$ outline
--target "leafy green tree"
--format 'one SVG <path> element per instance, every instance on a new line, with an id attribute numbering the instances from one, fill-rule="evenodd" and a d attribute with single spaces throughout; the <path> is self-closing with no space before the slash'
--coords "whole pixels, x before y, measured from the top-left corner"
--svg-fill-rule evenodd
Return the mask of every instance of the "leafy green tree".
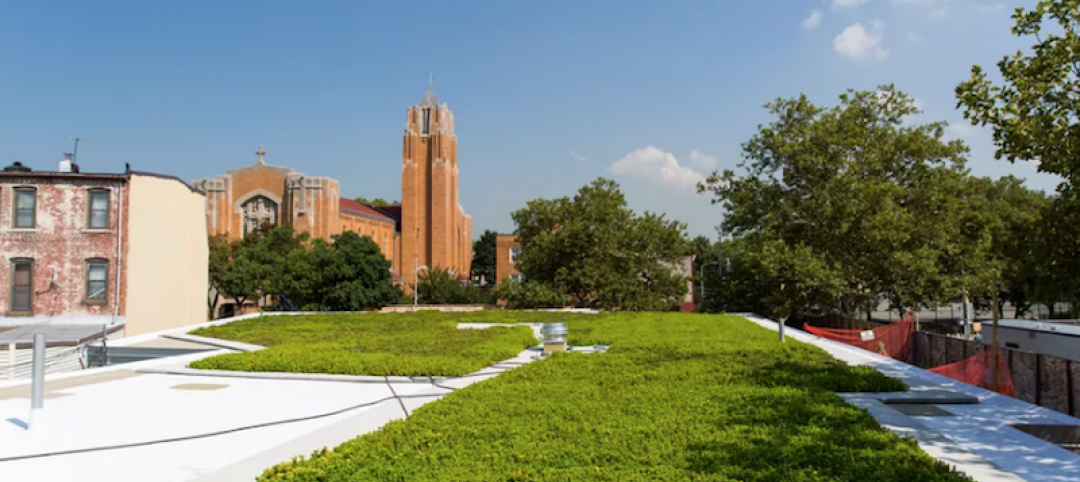
<path id="1" fill-rule="evenodd" d="M 779 280 L 770 276 L 761 263 L 760 251 L 752 248 L 746 239 L 735 239 L 722 241 L 722 250 L 717 250 L 717 244 L 701 236 L 692 240 L 695 256 L 695 293 L 699 311 L 708 313 L 733 312 L 751 312 L 765 314 L 770 314 L 774 311 L 768 300 L 774 295 L 780 284 Z M 718 268 L 717 263 L 719 252 L 723 257 L 723 275 Z"/>
<path id="2" fill-rule="evenodd" d="M 382 254 L 377 244 L 369 238 L 347 230 L 339 235 L 333 237 L 333 242 L 329 243 L 319 239 L 314 242 L 311 249 L 311 265 L 318 274 L 318 283 L 314 288 L 315 298 L 307 304 L 313 304 L 324 310 L 335 311 L 355 311 L 381 308 L 398 301 L 402 293 L 392 282 L 389 271 L 390 263 Z"/>
<path id="3" fill-rule="evenodd" d="M 999 219 L 991 233 L 992 255 L 999 262 L 1000 278 L 999 297 L 1000 303 L 999 310 L 1003 310 L 1004 303 L 1009 302 L 1016 308 L 1016 316 L 1021 318 L 1036 300 L 1050 304 L 1057 299 L 1043 299 L 1044 285 L 1056 283 L 1052 274 L 1043 261 L 1047 242 L 1054 238 L 1041 236 L 1042 227 L 1052 201 L 1043 192 L 1031 190 L 1024 186 L 1022 180 L 1012 176 L 1006 176 L 995 181 L 979 177 L 974 181 L 979 183 L 986 192 L 989 211 Z"/>
<path id="4" fill-rule="evenodd" d="M 1076 188 L 1080 177 L 1080 101 L 1080 13 L 1080 0 L 1043 0 L 1032 10 L 1017 8 L 1013 16 L 1015 23 L 1011 33 L 1019 37 L 1033 37 L 1035 43 L 1028 52 L 1021 51 L 1005 57 L 997 64 L 1002 80 L 1000 84 L 993 84 L 979 65 L 973 66 L 971 78 L 957 86 L 958 107 L 964 107 L 964 116 L 974 125 L 991 125 L 997 149 L 994 156 L 1012 161 L 1021 160 L 1037 162 L 1039 171 L 1061 175 L 1067 184 L 1060 188 Z"/>
<path id="5" fill-rule="evenodd" d="M 722 227 L 755 253 L 765 276 L 758 278 L 776 284 L 767 300 L 775 316 L 836 312 L 848 314 L 887 295 L 898 307 L 931 306 L 956 296 L 965 276 L 974 280 L 985 275 L 986 267 L 980 262 L 989 248 L 985 224 L 965 217 L 979 197 L 966 195 L 969 175 L 963 167 L 967 148 L 958 141 L 943 141 L 944 123 L 913 125 L 904 121 L 917 112 L 912 99 L 888 85 L 873 91 L 844 93 L 836 107 L 815 106 L 805 95 L 791 99 L 779 99 L 766 106 L 776 119 L 763 127 L 743 146 L 742 175 L 729 171 L 713 173 L 698 189 L 711 192 L 728 213 Z"/>
<path id="6" fill-rule="evenodd" d="M 473 277 L 478 279 L 482 278 L 488 283 L 496 283 L 497 249 L 497 233 L 487 229 L 478 240 L 474 241 L 473 246 L 473 252 L 474 254 L 471 267 L 471 273 Z"/>
<path id="7" fill-rule="evenodd" d="M 515 263 L 526 279 L 543 285 L 560 294 L 564 294 L 576 305 L 616 310 L 663 310 L 675 307 L 686 292 L 685 278 L 672 272 L 672 268 L 691 252 L 685 238 L 685 225 L 648 212 L 639 217 L 626 206 L 625 198 L 614 181 L 600 178 L 581 188 L 575 196 L 549 200 L 540 199 L 528 202 L 527 207 L 512 213 L 522 250 Z"/>
<path id="8" fill-rule="evenodd" d="M 220 293 L 235 300 L 239 309 L 243 307 L 246 301 L 256 298 L 260 295 L 260 287 L 261 281 L 267 274 L 265 266 L 253 261 L 248 257 L 237 255 L 227 264 L 220 275 L 219 285 Z"/>
<path id="9" fill-rule="evenodd" d="M 1061 176 L 1064 181 L 1057 186 L 1058 195 L 1048 201 L 1039 201 L 1046 213 L 1034 230 L 1022 228 L 1023 237 L 1037 231 L 1033 239 L 1017 240 L 1007 239 L 1001 243 L 1021 251 L 1011 253 L 1002 272 L 1003 292 L 1009 294 L 1012 302 L 1027 306 L 1027 300 L 1018 298 L 1017 290 L 1023 288 L 1024 296 L 1029 296 L 1028 289 L 1043 303 L 1080 300 L 1080 288 L 1074 280 L 1077 267 L 1076 254 L 1080 252 L 1080 236 L 1075 226 L 1080 217 L 1080 183 L 1080 96 L 1076 96 L 1080 88 L 1080 0 L 1042 0 L 1032 9 L 1017 8 L 1014 14 L 1013 36 L 1030 38 L 1033 44 L 1030 49 L 1005 56 L 997 65 L 1001 80 L 993 83 L 981 66 L 973 66 L 971 78 L 959 84 L 956 90 L 958 106 L 964 109 L 964 116 L 974 125 L 991 127 L 996 147 L 995 158 L 1035 162 L 1039 171 Z M 1020 223 L 1027 224 L 1029 217 L 1022 215 Z"/>
<path id="10" fill-rule="evenodd" d="M 418 298 L 421 303 L 428 304 L 474 304 L 491 303 L 491 298 L 477 288 L 463 283 L 449 271 L 437 267 L 432 269 L 421 272 L 418 279 Z"/>
<path id="11" fill-rule="evenodd" d="M 223 284 L 237 247 L 236 243 L 231 241 L 224 235 L 217 235 L 208 237 L 209 257 L 208 290 L 207 303 L 212 317 L 215 312 L 223 291 Z"/>
<path id="12" fill-rule="evenodd" d="M 1070 303 L 1072 307 L 1069 317 L 1080 316 L 1078 309 L 1080 297 L 1080 279 L 1076 275 L 1080 270 L 1080 191 L 1070 189 L 1051 200 L 1041 221 L 1038 226 L 1035 259 L 1036 278 L 1035 299 L 1049 306 L 1056 302 Z"/>
<path id="13" fill-rule="evenodd" d="M 306 232 L 297 234 L 291 226 L 277 226 L 267 225 L 247 234 L 240 242 L 237 256 L 248 261 L 254 266 L 249 274 L 257 276 L 258 296 L 276 296 L 285 295 L 290 298 L 294 297 L 303 298 L 308 294 L 305 290 L 309 290 L 319 282 L 312 277 L 317 277 L 319 272 L 312 270 L 307 258 L 310 241 L 310 234 Z"/>
<path id="14" fill-rule="evenodd" d="M 376 198 L 369 200 L 363 197 L 359 197 L 354 199 L 354 200 L 363 204 L 376 207 L 384 207 L 389 206 L 400 205 L 400 201 L 389 201 L 389 202 L 382 198 Z"/>

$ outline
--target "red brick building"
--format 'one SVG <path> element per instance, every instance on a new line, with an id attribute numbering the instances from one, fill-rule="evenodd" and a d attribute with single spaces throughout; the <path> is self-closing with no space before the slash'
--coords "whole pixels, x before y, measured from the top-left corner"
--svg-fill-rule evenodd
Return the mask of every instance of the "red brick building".
<path id="1" fill-rule="evenodd" d="M 515 263 L 515 259 L 521 248 L 520 243 L 515 235 L 505 234 L 499 234 L 496 240 L 497 251 L 496 260 L 496 284 L 502 284 L 505 280 L 522 281 L 522 276 Z"/>
<path id="2" fill-rule="evenodd" d="M 77 172 L 34 171 L 17 163 L 0 171 L 0 286 L 0 326 L 26 325 L 47 322 L 123 326 L 127 335 L 202 322 L 206 320 L 207 247 L 204 224 L 200 223 L 204 200 L 179 179 L 150 173 L 83 173 Z M 71 165 L 69 157 L 61 167 Z"/>
<path id="3" fill-rule="evenodd" d="M 445 103 L 440 105 L 430 86 L 419 104 L 409 107 L 406 112 L 406 128 L 403 136 L 401 204 L 391 206 L 372 206 L 342 197 L 339 182 L 333 178 L 308 176 L 290 168 L 265 164 L 265 150 L 260 146 L 255 164 L 231 170 L 223 175 L 194 182 L 197 189 L 206 194 L 206 221 L 210 235 L 223 234 L 237 240 L 260 224 L 291 225 L 299 232 L 309 232 L 313 237 L 326 239 L 341 232 L 352 231 L 372 238 L 391 262 L 393 278 L 410 292 L 415 273 L 425 266 L 451 270 L 462 279 L 467 279 L 472 259 L 472 224 L 459 203 L 457 143 L 453 114 Z"/>

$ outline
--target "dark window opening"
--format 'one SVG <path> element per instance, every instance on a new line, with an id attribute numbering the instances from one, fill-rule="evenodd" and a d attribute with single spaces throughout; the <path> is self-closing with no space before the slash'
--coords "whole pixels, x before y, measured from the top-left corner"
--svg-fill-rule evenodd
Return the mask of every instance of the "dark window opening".
<path id="1" fill-rule="evenodd" d="M 30 260 L 14 260 L 12 263 L 13 278 L 12 287 L 12 295 L 10 309 L 12 312 L 23 313 L 29 313 L 32 311 L 33 283 L 33 262 Z"/>

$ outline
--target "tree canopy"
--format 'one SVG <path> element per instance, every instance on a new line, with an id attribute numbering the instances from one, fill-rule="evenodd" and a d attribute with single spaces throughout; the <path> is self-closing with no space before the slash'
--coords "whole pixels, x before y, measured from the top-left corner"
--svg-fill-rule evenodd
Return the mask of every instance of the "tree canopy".
<path id="1" fill-rule="evenodd" d="M 1014 14 L 1013 36 L 1031 38 L 1032 48 L 1008 55 L 996 64 L 1001 80 L 994 83 L 980 65 L 973 66 L 971 77 L 956 87 L 958 106 L 973 126 L 990 126 L 996 147 L 995 158 L 1013 161 L 1035 162 L 1039 171 L 1061 176 L 1064 180 L 1057 186 L 1058 196 L 1051 198 L 1023 194 L 1024 187 L 999 187 L 1001 199 L 996 206 L 1007 216 L 999 234 L 1004 236 L 997 256 L 1003 260 L 1003 298 L 1026 307 L 1033 296 L 1044 303 L 1080 300 L 1080 283 L 1073 281 L 1080 266 L 1080 234 L 1076 227 L 1080 217 L 1080 116 L 1080 0 L 1042 0 L 1032 9 L 1017 8 Z M 1026 207 L 1025 213 L 1009 208 Z M 1041 210 L 1032 218 L 1030 210 Z"/>
<path id="2" fill-rule="evenodd" d="M 973 66 L 971 78 L 957 86 L 958 107 L 964 108 L 964 116 L 974 125 L 991 126 L 997 149 L 995 155 L 998 159 L 1019 160 L 1036 162 L 1040 171 L 1062 176 L 1066 182 L 1058 189 L 1074 189 L 1080 180 L 1080 109 L 1080 26 L 1080 0 L 1043 0 L 1032 10 L 1017 8 L 1013 16 L 1015 23 L 1011 33 L 1019 37 L 1032 37 L 1035 43 L 1028 52 L 1020 51 L 1003 58 L 997 65 L 1002 79 L 999 84 L 992 83 L 980 65 Z"/>
<path id="3" fill-rule="evenodd" d="M 392 284 L 389 272 L 390 265 L 375 242 L 354 232 L 345 232 L 332 238 L 332 243 L 319 239 L 312 241 L 307 233 L 296 234 L 291 227 L 265 226 L 248 234 L 241 240 L 231 242 L 222 237 L 210 238 L 211 256 L 210 281 L 217 293 L 234 298 L 241 305 L 248 299 L 268 297 L 280 307 L 286 298 L 296 308 L 314 311 L 354 311 L 381 307 L 400 300 L 400 290 Z"/>
<path id="4" fill-rule="evenodd" d="M 473 258 L 471 268 L 472 277 L 479 279 L 483 279 L 488 283 L 495 283 L 498 281 L 496 277 L 497 253 L 497 233 L 488 229 L 473 244 Z"/>
<path id="5" fill-rule="evenodd" d="M 685 225 L 648 212 L 639 216 L 627 207 L 625 198 L 614 181 L 600 178 L 581 188 L 575 196 L 549 200 L 539 199 L 528 202 L 526 207 L 513 213 L 522 249 L 514 262 L 525 278 L 567 297 L 573 304 L 608 309 L 635 310 L 662 310 L 672 308 L 686 292 L 685 278 L 672 272 L 672 267 L 691 253 L 685 238 Z"/>
<path id="6" fill-rule="evenodd" d="M 392 206 L 396 205 L 400 205 L 400 201 L 387 201 L 382 198 L 367 199 L 363 197 L 358 197 L 354 199 L 357 202 L 371 206 L 378 207 Z"/>
<path id="7" fill-rule="evenodd" d="M 873 91 L 847 91 L 835 107 L 815 106 L 806 96 L 777 100 L 765 106 L 775 118 L 743 145 L 742 174 L 729 171 L 713 173 L 699 188 L 699 192 L 711 192 L 727 212 L 722 231 L 742 240 L 743 248 L 755 253 L 766 277 L 777 284 L 769 300 L 776 316 L 825 311 L 849 313 L 886 295 L 899 307 L 931 306 L 956 296 L 964 282 L 975 285 L 989 277 L 990 225 L 982 218 L 988 211 L 977 207 L 986 197 L 978 195 L 964 166 L 967 149 L 961 142 L 943 140 L 944 123 L 913 125 L 909 117 L 918 112 L 912 99 L 888 85 Z"/>

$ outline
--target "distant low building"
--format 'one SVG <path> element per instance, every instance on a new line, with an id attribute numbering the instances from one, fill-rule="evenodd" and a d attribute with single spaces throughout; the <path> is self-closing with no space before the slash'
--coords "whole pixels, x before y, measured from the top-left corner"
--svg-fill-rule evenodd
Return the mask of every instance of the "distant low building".
<path id="1" fill-rule="evenodd" d="M 1075 360 L 1080 360 L 1080 323 L 1074 320 L 1057 322 L 1008 319 L 1001 319 L 998 323 L 998 338 L 1001 347 L 1023 350 L 1045 355 Z M 989 345 L 993 343 L 992 322 L 982 322 L 978 338 L 984 344 Z"/>
<path id="2" fill-rule="evenodd" d="M 516 236 L 511 234 L 499 234 L 496 239 L 496 284 L 501 284 L 507 280 L 518 281 L 523 281 L 522 275 L 516 267 L 515 258 L 520 252 L 521 246 Z"/>
<path id="3" fill-rule="evenodd" d="M 80 172 L 69 156 L 56 171 L 34 171 L 18 162 L 0 172 L 0 286 L 0 326 L 21 326 L 41 323 L 105 325 L 113 331 L 120 327 L 127 336 L 203 322 L 207 319 L 208 251 L 203 196 L 175 177 L 144 172 L 102 173 Z"/>

